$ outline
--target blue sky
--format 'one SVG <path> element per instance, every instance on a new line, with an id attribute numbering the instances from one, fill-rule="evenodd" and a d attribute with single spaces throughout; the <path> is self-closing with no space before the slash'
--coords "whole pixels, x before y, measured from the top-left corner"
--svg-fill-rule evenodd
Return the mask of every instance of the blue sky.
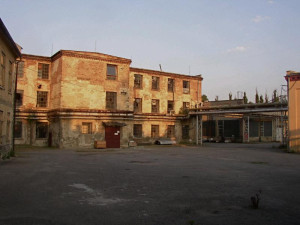
<path id="1" fill-rule="evenodd" d="M 300 10 L 300 0 L 294 0 L 123 0 L 112 0 L 108 1 L 96 0 L 1 0 L 0 16 L 16 42 L 23 46 L 23 53 L 49 56 L 61 49 L 88 51 L 95 51 L 132 59 L 134 67 L 158 70 L 161 63 L 163 71 L 194 75 L 203 74 L 203 92 L 213 101 L 217 95 L 221 99 L 227 99 L 230 91 L 235 97 L 238 91 L 244 91 L 253 102 L 256 88 L 261 95 L 271 94 L 274 89 L 281 91 L 281 85 L 285 84 L 284 76 L 287 70 L 300 71 L 300 20 L 298 15 Z"/>

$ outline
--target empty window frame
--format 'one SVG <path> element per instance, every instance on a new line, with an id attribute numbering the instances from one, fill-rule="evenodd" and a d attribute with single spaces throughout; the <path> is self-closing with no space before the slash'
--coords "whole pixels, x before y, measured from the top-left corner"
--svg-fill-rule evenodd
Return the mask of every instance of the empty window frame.
<path id="1" fill-rule="evenodd" d="M 159 125 L 151 125 L 151 137 L 154 138 L 158 138 L 159 136 Z"/>
<path id="2" fill-rule="evenodd" d="M 48 136 L 48 123 L 46 122 L 37 122 L 36 125 L 36 138 L 39 139 L 47 138 Z"/>
<path id="3" fill-rule="evenodd" d="M 182 125 L 182 139 L 189 139 L 190 138 L 189 135 L 189 125 Z"/>
<path id="4" fill-rule="evenodd" d="M 48 92 L 42 91 L 37 91 L 37 107 L 47 107 Z"/>
<path id="5" fill-rule="evenodd" d="M 171 138 L 175 137 L 175 125 L 168 125 L 167 128 L 167 138 Z"/>
<path id="6" fill-rule="evenodd" d="M 151 104 L 151 112 L 154 113 L 159 113 L 159 100 L 157 99 L 152 99 Z"/>
<path id="7" fill-rule="evenodd" d="M 43 79 L 49 79 L 49 64 L 39 63 L 38 64 L 38 78 Z"/>
<path id="8" fill-rule="evenodd" d="M 142 112 L 142 98 L 135 98 L 134 103 L 134 111 L 135 113 L 139 113 Z"/>
<path id="9" fill-rule="evenodd" d="M 90 122 L 82 122 L 82 131 L 81 129 L 82 134 L 92 134 L 92 123 Z"/>
<path id="10" fill-rule="evenodd" d="M 16 121 L 15 123 L 14 132 L 15 138 L 22 138 L 22 121 Z"/>
<path id="11" fill-rule="evenodd" d="M 142 89 L 143 85 L 142 86 L 143 82 L 143 76 L 139 74 L 134 74 L 134 88 Z"/>
<path id="12" fill-rule="evenodd" d="M 16 101 L 16 106 L 18 107 L 23 105 L 23 90 L 17 90 L 16 93 L 16 97 L 15 95 Z"/>
<path id="13" fill-rule="evenodd" d="M 189 109 L 190 107 L 190 102 L 183 102 L 183 109 Z"/>
<path id="14" fill-rule="evenodd" d="M 142 124 L 134 124 L 133 129 L 133 134 L 135 138 L 141 138 L 142 136 Z"/>
<path id="15" fill-rule="evenodd" d="M 18 61 L 17 68 L 17 76 L 18 78 L 22 78 L 24 75 L 24 61 L 20 61 L 19 63 Z"/>
<path id="16" fill-rule="evenodd" d="M 152 76 L 152 90 L 159 90 L 159 85 L 160 81 L 159 83 L 160 79 L 161 78 L 154 76 Z"/>
<path id="17" fill-rule="evenodd" d="M 115 92 L 106 92 L 106 109 L 109 110 L 116 110 L 117 108 L 117 93 Z"/>
<path id="18" fill-rule="evenodd" d="M 190 92 L 190 82 L 188 81 L 183 80 L 183 93 L 185 94 L 189 94 Z"/>
<path id="19" fill-rule="evenodd" d="M 6 60 L 6 56 L 4 52 L 1 52 L 0 57 L 0 71 L 1 69 L 0 74 L 0 86 L 4 87 L 5 81 L 5 70 Z"/>
<path id="20" fill-rule="evenodd" d="M 168 101 L 167 104 L 167 112 L 170 113 L 174 111 L 174 101 Z"/>
<path id="21" fill-rule="evenodd" d="M 174 92 L 174 86 L 175 82 L 174 79 L 170 78 L 168 78 L 168 92 Z"/>
<path id="22" fill-rule="evenodd" d="M 117 76 L 117 67 L 116 65 L 108 64 L 107 65 L 107 79 L 112 80 L 116 80 Z"/>

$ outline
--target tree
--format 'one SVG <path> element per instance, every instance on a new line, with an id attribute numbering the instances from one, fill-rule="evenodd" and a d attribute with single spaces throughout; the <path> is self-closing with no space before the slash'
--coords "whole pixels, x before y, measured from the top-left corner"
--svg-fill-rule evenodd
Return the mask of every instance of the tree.
<path id="1" fill-rule="evenodd" d="M 244 92 L 243 98 L 244 104 L 247 104 L 248 103 L 248 99 L 246 95 L 246 92 Z"/>
<path id="2" fill-rule="evenodd" d="M 257 88 L 256 90 L 255 99 L 255 103 L 259 103 L 259 96 Z"/>
<path id="3" fill-rule="evenodd" d="M 206 102 L 209 101 L 207 96 L 204 94 L 202 96 L 202 102 Z"/>
<path id="4" fill-rule="evenodd" d="M 277 94 L 277 90 L 275 89 L 273 92 L 272 102 L 279 102 L 279 98 Z"/>
<path id="5" fill-rule="evenodd" d="M 218 101 L 219 100 L 219 96 L 216 96 L 215 99 L 215 101 Z"/>
<path id="6" fill-rule="evenodd" d="M 229 99 L 231 102 L 232 98 L 232 93 L 230 91 L 229 95 Z"/>
<path id="7" fill-rule="evenodd" d="M 264 103 L 263 95 L 260 95 L 259 102 L 260 103 Z"/>
<path id="8" fill-rule="evenodd" d="M 269 101 L 269 99 L 267 93 L 265 93 L 265 103 L 268 103 Z"/>

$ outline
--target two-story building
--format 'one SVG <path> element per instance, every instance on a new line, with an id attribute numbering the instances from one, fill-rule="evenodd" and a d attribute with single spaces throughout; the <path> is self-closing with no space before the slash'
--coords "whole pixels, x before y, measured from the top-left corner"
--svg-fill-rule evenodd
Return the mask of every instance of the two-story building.
<path id="1" fill-rule="evenodd" d="M 151 143 L 160 138 L 172 138 L 178 141 L 194 139 L 194 128 L 184 112 L 186 108 L 199 104 L 201 100 L 201 76 L 190 76 L 151 70 L 130 68 L 131 60 L 124 58 L 99 53 L 61 50 L 51 57 L 47 57 L 23 54 L 20 66 L 22 70 L 18 75 L 16 135 L 16 143 L 20 144 L 43 145 L 51 145 L 61 147 L 92 147 L 95 140 L 106 141 L 107 147 L 113 147 L 128 146 L 128 142 L 132 140 Z"/>

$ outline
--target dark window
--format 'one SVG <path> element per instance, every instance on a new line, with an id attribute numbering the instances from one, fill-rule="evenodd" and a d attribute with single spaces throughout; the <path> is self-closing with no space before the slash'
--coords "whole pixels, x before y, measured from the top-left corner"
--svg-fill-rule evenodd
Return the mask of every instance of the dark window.
<path id="1" fill-rule="evenodd" d="M 111 110 L 116 110 L 117 108 L 117 93 L 115 92 L 106 92 L 106 109 Z"/>
<path id="2" fill-rule="evenodd" d="M 152 76 L 152 90 L 159 90 L 159 82 L 160 78 L 155 76 Z"/>
<path id="3" fill-rule="evenodd" d="M 23 90 L 17 90 L 16 95 L 16 106 L 22 106 L 23 104 Z"/>
<path id="4" fill-rule="evenodd" d="M 47 102 L 48 92 L 42 91 L 37 91 L 37 107 L 47 107 Z"/>
<path id="5" fill-rule="evenodd" d="M 272 135 L 272 121 L 267 121 L 263 122 L 264 124 L 264 136 L 267 137 L 271 137 Z"/>
<path id="6" fill-rule="evenodd" d="M 167 130 L 167 138 L 170 138 L 175 137 L 175 125 L 168 125 Z"/>
<path id="7" fill-rule="evenodd" d="M 188 102 L 183 102 L 183 109 L 189 109 L 190 107 L 190 103 Z"/>
<path id="8" fill-rule="evenodd" d="M 43 79 L 49 79 L 49 64 L 39 63 L 38 64 L 38 78 Z"/>
<path id="9" fill-rule="evenodd" d="M 82 134 L 92 134 L 92 123 L 88 122 L 82 122 Z"/>
<path id="10" fill-rule="evenodd" d="M 15 124 L 15 128 L 14 132 L 15 138 L 22 138 L 22 122 L 20 121 L 16 121 Z"/>
<path id="11" fill-rule="evenodd" d="M 134 88 L 137 88 L 142 89 L 143 77 L 142 75 L 136 74 L 134 76 Z"/>
<path id="12" fill-rule="evenodd" d="M 143 137 L 142 136 L 142 124 L 134 124 L 133 131 L 133 133 L 134 137 L 139 138 Z"/>
<path id="13" fill-rule="evenodd" d="M 117 66 L 115 65 L 107 64 L 107 79 L 114 80 L 116 80 L 117 74 Z"/>
<path id="14" fill-rule="evenodd" d="M 11 93 L 12 91 L 12 78 L 13 64 L 10 60 L 9 62 L 9 66 L 8 81 L 8 92 Z"/>
<path id="15" fill-rule="evenodd" d="M 17 74 L 18 78 L 22 78 L 24 75 L 24 61 L 19 62 L 17 65 L 18 65 L 17 68 L 18 66 Z"/>
<path id="16" fill-rule="evenodd" d="M 0 77 L 1 75 L 0 80 L 0 86 L 4 87 L 5 81 L 5 68 L 6 60 L 6 56 L 3 51 L 2 53 L 1 51 L 0 58 Z"/>
<path id="17" fill-rule="evenodd" d="M 135 98 L 134 105 L 134 112 L 137 113 L 142 112 L 142 99 L 140 98 Z"/>
<path id="18" fill-rule="evenodd" d="M 190 138 L 189 135 L 189 125 L 183 125 L 182 128 L 182 139 L 189 139 Z"/>
<path id="19" fill-rule="evenodd" d="M 157 99 L 152 99 L 151 106 L 151 112 L 154 113 L 159 113 L 159 100 Z"/>
<path id="20" fill-rule="evenodd" d="M 174 92 L 174 82 L 175 84 L 174 80 L 175 79 L 168 78 L 168 92 Z"/>
<path id="21" fill-rule="evenodd" d="M 186 94 L 190 93 L 190 82 L 189 81 L 185 81 L 184 79 L 183 84 L 183 93 Z"/>
<path id="22" fill-rule="evenodd" d="M 2 138 L 3 130 L 2 132 L 3 126 L 3 111 L 0 111 L 0 144 L 2 144 Z"/>
<path id="23" fill-rule="evenodd" d="M 174 101 L 168 101 L 168 103 L 167 112 L 170 113 L 173 111 L 174 111 Z"/>
<path id="24" fill-rule="evenodd" d="M 48 134 L 48 123 L 44 122 L 37 122 L 36 125 L 36 138 L 47 138 Z"/>
<path id="25" fill-rule="evenodd" d="M 154 138 L 158 138 L 159 136 L 159 125 L 151 125 L 151 137 Z"/>

